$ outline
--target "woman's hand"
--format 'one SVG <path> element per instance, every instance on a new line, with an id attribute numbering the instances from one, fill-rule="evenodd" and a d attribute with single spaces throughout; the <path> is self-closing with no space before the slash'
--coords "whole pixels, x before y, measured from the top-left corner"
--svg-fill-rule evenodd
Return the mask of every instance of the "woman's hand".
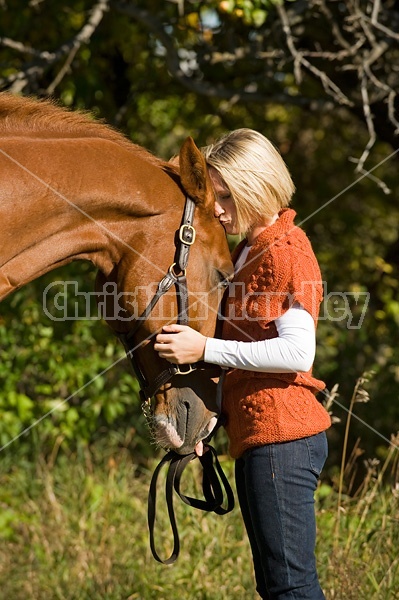
<path id="1" fill-rule="evenodd" d="M 163 327 L 162 333 L 158 334 L 153 348 L 158 352 L 160 357 L 164 358 L 170 362 L 177 364 L 187 364 L 196 362 L 203 359 L 204 355 L 205 345 L 207 337 L 187 326 L 174 324 Z"/>

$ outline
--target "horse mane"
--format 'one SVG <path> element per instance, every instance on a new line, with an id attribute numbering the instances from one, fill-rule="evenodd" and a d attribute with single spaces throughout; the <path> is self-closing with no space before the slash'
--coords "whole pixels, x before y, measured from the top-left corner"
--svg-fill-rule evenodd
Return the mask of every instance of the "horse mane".
<path id="1" fill-rule="evenodd" d="M 145 160 L 160 167 L 171 175 L 175 175 L 179 171 L 173 165 L 155 156 L 144 148 L 132 142 L 120 132 L 101 120 L 93 118 L 89 111 L 73 110 L 59 105 L 53 100 L 17 96 L 6 92 L 0 92 L 0 136 L 9 135 L 33 136 L 46 138 L 69 137 L 73 138 L 82 137 L 89 137 L 102 138 L 116 143 L 135 153 Z"/>

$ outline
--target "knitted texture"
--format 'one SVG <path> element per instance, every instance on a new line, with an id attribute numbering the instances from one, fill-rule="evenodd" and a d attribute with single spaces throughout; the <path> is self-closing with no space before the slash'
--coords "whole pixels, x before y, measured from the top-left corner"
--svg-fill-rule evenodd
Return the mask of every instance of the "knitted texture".
<path id="1" fill-rule="evenodd" d="M 319 267 L 307 236 L 300 228 L 294 225 L 295 212 L 291 209 L 283 209 L 275 223 L 265 229 L 256 239 L 241 270 L 235 276 L 224 303 L 223 339 L 232 339 L 240 341 L 257 341 L 279 336 L 273 321 L 284 313 L 297 301 L 312 315 L 316 327 L 322 295 L 322 285 Z M 315 397 L 316 392 L 323 390 L 326 384 L 312 376 L 312 371 L 305 373 L 263 373 L 234 369 L 226 374 L 223 391 L 223 412 L 227 418 L 226 427 L 230 442 L 230 453 L 234 459 L 239 457 L 246 449 L 270 443 L 289 441 L 318 433 L 328 428 L 331 423 L 328 413 Z M 245 239 L 234 252 L 233 261 L 237 258 L 246 241 Z"/>

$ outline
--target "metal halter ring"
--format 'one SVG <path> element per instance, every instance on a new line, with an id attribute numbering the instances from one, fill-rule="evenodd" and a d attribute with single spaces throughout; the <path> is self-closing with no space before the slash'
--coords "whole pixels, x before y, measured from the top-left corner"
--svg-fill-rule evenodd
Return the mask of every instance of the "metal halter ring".
<path id="1" fill-rule="evenodd" d="M 185 276 L 186 274 L 186 269 L 182 269 L 179 275 L 176 272 L 175 274 L 174 267 L 176 266 L 176 262 L 174 262 L 169 266 L 168 271 L 172 276 L 176 278 L 177 277 L 182 275 Z"/>

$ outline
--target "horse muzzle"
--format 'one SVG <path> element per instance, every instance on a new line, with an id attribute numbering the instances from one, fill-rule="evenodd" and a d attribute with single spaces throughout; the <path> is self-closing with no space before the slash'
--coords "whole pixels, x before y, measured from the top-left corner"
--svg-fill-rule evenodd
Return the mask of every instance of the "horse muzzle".
<path id="1" fill-rule="evenodd" d="M 152 431 L 156 444 L 167 450 L 173 450 L 177 453 L 183 455 L 192 453 L 201 441 L 210 439 L 212 432 L 216 426 L 218 418 L 215 414 L 207 416 L 204 423 L 203 417 L 198 427 L 198 421 L 192 418 L 189 407 L 186 405 L 179 410 L 178 418 L 167 418 L 165 414 L 154 416 L 152 426 Z M 184 410 L 187 412 L 183 417 L 182 413 Z"/>

